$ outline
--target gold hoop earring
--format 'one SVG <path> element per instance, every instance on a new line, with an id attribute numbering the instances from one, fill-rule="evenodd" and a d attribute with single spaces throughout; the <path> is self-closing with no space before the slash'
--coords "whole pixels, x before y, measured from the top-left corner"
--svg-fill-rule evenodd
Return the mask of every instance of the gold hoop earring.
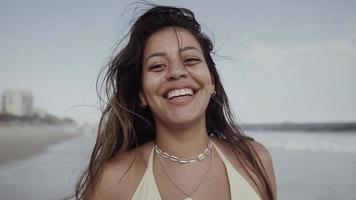
<path id="1" fill-rule="evenodd" d="M 142 103 L 139 105 L 141 109 L 145 109 L 147 106 L 144 104 Z"/>
<path id="2" fill-rule="evenodd" d="M 216 95 L 216 91 L 214 90 L 212 94 L 211 95 L 211 96 L 215 96 Z"/>

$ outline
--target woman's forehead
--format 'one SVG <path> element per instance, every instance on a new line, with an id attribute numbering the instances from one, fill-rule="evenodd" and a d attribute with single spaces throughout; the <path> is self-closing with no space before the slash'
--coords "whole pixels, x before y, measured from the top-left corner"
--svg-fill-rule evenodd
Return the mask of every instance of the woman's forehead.
<path id="1" fill-rule="evenodd" d="M 200 51 L 201 53 L 201 48 L 198 42 L 191 32 L 183 28 L 177 27 L 168 27 L 160 30 L 150 36 L 147 41 L 145 46 L 144 53 L 144 57 L 148 56 L 147 54 L 158 52 L 165 52 L 178 51 L 188 46 L 190 47 L 194 47 Z"/>

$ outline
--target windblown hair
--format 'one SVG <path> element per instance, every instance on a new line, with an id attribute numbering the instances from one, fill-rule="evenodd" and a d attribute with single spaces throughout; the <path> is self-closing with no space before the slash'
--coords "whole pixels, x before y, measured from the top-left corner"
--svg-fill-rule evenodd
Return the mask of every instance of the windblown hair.
<path id="1" fill-rule="evenodd" d="M 139 92 L 142 90 L 142 61 L 144 47 L 147 40 L 152 34 L 165 27 L 178 27 L 183 28 L 191 32 L 200 45 L 213 80 L 215 87 L 216 93 L 210 101 L 206 111 L 206 127 L 209 133 L 225 140 L 231 147 L 238 160 L 243 164 L 244 168 L 256 185 L 263 196 L 262 199 L 274 200 L 271 187 L 266 174 L 266 170 L 262 167 L 261 162 L 255 150 L 250 144 L 251 139 L 244 135 L 242 131 L 235 121 L 229 105 L 229 101 L 221 82 L 214 62 L 211 55 L 213 52 L 213 45 L 210 39 L 202 32 L 199 24 L 196 20 L 193 12 L 187 9 L 168 6 L 153 6 L 136 20 L 128 34 L 129 38 L 126 44 L 110 61 L 101 87 L 105 89 L 107 100 L 100 119 L 97 138 L 88 167 L 79 178 L 76 187 L 74 197 L 79 200 L 87 199 L 87 195 L 91 193 L 94 189 L 102 172 L 104 163 L 108 161 L 118 152 L 130 150 L 155 139 L 155 129 L 153 115 L 149 108 L 143 110 L 140 106 Z M 247 169 L 251 170 L 262 185 L 260 188 Z"/>

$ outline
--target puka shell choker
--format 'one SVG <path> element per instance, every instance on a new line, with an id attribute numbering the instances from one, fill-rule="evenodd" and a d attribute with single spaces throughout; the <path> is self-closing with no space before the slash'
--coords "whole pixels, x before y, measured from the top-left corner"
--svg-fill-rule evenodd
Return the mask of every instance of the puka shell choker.
<path id="1" fill-rule="evenodd" d="M 154 149 L 155 147 L 155 153 L 161 156 L 166 159 L 169 159 L 170 161 L 178 163 L 183 164 L 193 163 L 197 161 L 201 161 L 205 159 L 210 153 L 212 148 L 212 142 L 209 138 L 209 142 L 207 148 L 205 148 L 203 152 L 192 158 L 185 158 L 172 155 L 168 154 L 168 153 L 163 151 L 155 144 Z"/>

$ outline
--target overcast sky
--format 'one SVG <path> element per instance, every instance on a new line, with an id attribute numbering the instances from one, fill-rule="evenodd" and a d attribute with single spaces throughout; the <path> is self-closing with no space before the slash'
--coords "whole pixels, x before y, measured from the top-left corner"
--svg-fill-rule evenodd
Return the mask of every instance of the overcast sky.
<path id="1" fill-rule="evenodd" d="M 177 3 L 170 1 L 153 1 L 186 7 L 194 11 L 205 32 L 214 39 L 217 53 L 223 57 L 216 57 L 216 63 L 236 115 L 243 122 L 272 122 L 347 121 L 356 121 L 356 11 L 356 1 L 329 1 L 325 0 L 301 1 L 223 1 L 200 1 L 182 0 Z M 34 93 L 35 106 L 62 117 L 71 117 L 80 122 L 88 121 L 95 124 L 99 116 L 95 87 L 96 78 L 100 70 L 105 64 L 115 44 L 127 30 L 134 6 L 128 6 L 130 1 L 60 1 L 42 0 L 32 1 L 0 0 L 0 93 L 9 88 L 30 90 Z"/>

